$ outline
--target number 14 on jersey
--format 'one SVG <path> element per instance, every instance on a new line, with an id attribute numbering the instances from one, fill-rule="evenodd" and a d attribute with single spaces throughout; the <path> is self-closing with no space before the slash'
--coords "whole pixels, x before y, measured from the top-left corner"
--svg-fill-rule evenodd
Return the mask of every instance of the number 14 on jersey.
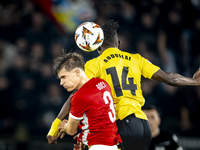
<path id="1" fill-rule="evenodd" d="M 106 73 L 109 75 L 110 73 L 112 80 L 114 89 L 117 97 L 122 96 L 123 94 L 122 90 L 130 90 L 131 94 L 135 96 L 136 94 L 135 95 L 135 90 L 137 90 L 137 86 L 136 83 L 135 85 L 133 81 L 134 79 L 130 77 L 128 79 L 129 83 L 127 85 L 127 75 L 129 70 L 127 69 L 129 68 L 124 66 L 122 71 L 122 75 L 121 80 L 122 85 L 120 85 L 119 78 L 115 67 L 113 67 L 106 69 Z"/>

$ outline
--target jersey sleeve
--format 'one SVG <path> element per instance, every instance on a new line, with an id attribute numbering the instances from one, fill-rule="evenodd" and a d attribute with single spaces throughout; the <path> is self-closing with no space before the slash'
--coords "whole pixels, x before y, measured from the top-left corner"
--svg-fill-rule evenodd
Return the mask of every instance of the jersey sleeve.
<path id="1" fill-rule="evenodd" d="M 98 66 L 98 62 L 96 58 L 93 59 L 88 61 L 87 61 L 85 65 L 85 72 L 88 78 L 90 79 L 94 77 L 96 78 L 100 76 L 100 70 Z"/>
<path id="2" fill-rule="evenodd" d="M 87 105 L 85 100 L 83 96 L 79 93 L 75 93 L 71 98 L 71 102 L 70 115 L 73 119 L 79 120 L 83 119 L 83 115 L 87 108 Z"/>
<path id="3" fill-rule="evenodd" d="M 161 68 L 151 63 L 150 61 L 138 54 L 139 60 L 139 65 L 141 69 L 142 75 L 146 78 L 152 79 L 151 78 L 155 72 L 156 72 Z"/>

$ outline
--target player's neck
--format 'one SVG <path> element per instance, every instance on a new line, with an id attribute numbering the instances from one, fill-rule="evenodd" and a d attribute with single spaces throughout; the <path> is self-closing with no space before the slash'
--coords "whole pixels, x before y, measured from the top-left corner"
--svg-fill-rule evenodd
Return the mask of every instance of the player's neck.
<path id="1" fill-rule="evenodd" d="M 79 90 L 85 83 L 89 81 L 89 79 L 84 73 L 81 77 L 80 82 L 76 89 Z"/>
<path id="2" fill-rule="evenodd" d="M 100 56 L 106 49 L 114 47 L 112 48 L 119 48 L 116 46 L 109 46 L 107 47 L 101 47 L 100 51 L 99 49 L 98 52 Z"/>

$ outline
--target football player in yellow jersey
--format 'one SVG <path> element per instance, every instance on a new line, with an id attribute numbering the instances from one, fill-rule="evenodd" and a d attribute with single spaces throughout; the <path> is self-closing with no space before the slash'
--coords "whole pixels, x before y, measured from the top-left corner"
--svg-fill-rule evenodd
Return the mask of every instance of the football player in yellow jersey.
<path id="1" fill-rule="evenodd" d="M 108 19 L 102 27 L 104 34 L 104 41 L 102 45 L 97 50 L 100 56 L 91 60 L 86 63 L 85 68 L 86 75 L 90 78 L 94 77 L 103 79 L 108 82 L 111 87 L 115 105 L 116 105 L 116 113 L 118 129 L 122 139 L 123 143 L 124 150 L 145 150 L 148 146 L 150 142 L 151 138 L 151 133 L 147 117 L 141 109 L 145 102 L 145 100 L 142 94 L 141 86 L 140 84 L 142 75 L 146 78 L 153 79 L 163 82 L 169 85 L 176 86 L 200 86 L 200 69 L 194 74 L 193 78 L 188 78 L 183 76 L 176 73 L 166 73 L 161 69 L 150 62 L 139 54 L 133 54 L 122 51 L 118 49 L 120 45 L 117 34 L 118 23 Z M 64 105 L 59 114 L 53 123 L 47 137 L 49 143 L 56 143 L 56 138 L 57 128 L 62 119 L 68 114 L 70 105 L 68 100 Z"/>

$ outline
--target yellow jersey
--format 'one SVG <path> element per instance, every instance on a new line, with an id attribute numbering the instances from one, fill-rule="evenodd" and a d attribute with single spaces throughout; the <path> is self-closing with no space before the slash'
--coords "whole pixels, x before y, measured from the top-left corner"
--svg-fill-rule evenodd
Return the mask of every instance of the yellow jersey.
<path id="1" fill-rule="evenodd" d="M 100 78 L 108 82 L 111 88 L 114 102 L 115 103 L 116 119 L 122 120 L 127 116 L 134 113 L 136 117 L 147 120 L 145 113 L 141 109 L 145 102 L 142 92 L 141 87 L 141 76 L 151 79 L 152 75 L 160 69 L 160 68 L 154 65 L 146 59 L 139 54 L 133 54 L 122 51 L 116 48 L 108 48 L 98 57 L 93 59 L 86 62 L 85 67 L 85 71 L 86 75 L 90 78 L 94 77 L 96 78 Z"/>

